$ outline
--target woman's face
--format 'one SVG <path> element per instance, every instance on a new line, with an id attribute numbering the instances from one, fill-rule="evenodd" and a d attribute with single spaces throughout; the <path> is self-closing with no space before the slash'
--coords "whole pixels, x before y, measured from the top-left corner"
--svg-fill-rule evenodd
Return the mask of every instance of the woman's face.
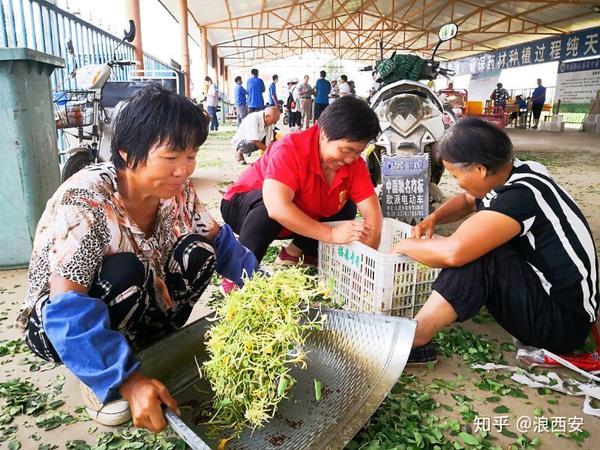
<path id="1" fill-rule="evenodd" d="M 336 171 L 346 164 L 350 164 L 361 157 L 361 153 L 369 142 L 355 142 L 344 139 L 336 140 L 327 140 L 327 139 L 323 131 L 321 129 L 319 136 L 319 149 L 323 167 L 330 170 Z"/>
<path id="2" fill-rule="evenodd" d="M 158 145 L 150 150 L 146 163 L 132 170 L 128 168 L 134 176 L 136 187 L 144 192 L 161 199 L 166 199 L 171 198 L 179 193 L 188 177 L 191 176 L 196 166 L 196 156 L 199 149 L 175 150 L 166 146 Z"/>
<path id="3" fill-rule="evenodd" d="M 494 187 L 488 176 L 490 173 L 485 167 L 479 164 L 475 163 L 467 167 L 461 167 L 447 161 L 442 161 L 446 169 L 456 180 L 460 188 L 476 198 L 481 199 Z"/>

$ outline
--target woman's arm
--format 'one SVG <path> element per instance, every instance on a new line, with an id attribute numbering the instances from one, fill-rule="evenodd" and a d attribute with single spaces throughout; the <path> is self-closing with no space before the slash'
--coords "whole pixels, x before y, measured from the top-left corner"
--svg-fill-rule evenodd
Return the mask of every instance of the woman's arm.
<path id="1" fill-rule="evenodd" d="M 265 179 L 263 186 L 263 200 L 270 218 L 276 221 L 289 230 L 297 234 L 328 243 L 347 243 L 367 238 L 371 227 L 357 220 L 347 221 L 335 228 L 313 219 L 300 210 L 293 202 L 295 192 L 290 188 L 281 182 L 271 179 Z"/>
<path id="2" fill-rule="evenodd" d="M 444 238 L 424 239 L 415 238 L 402 240 L 395 246 L 392 252 L 406 255 L 420 262 L 433 267 L 460 267 L 479 258 L 494 249 L 509 241 L 520 233 L 521 229 L 519 222 L 503 214 L 492 211 L 480 211 L 469 218 L 449 237 Z"/>
<path id="3" fill-rule="evenodd" d="M 375 249 L 379 247 L 383 222 L 383 217 L 380 204 L 376 194 L 373 195 L 362 201 L 357 204 L 358 211 L 364 219 L 364 223 L 372 230 L 365 239 L 361 239 L 361 242 Z"/>
<path id="4" fill-rule="evenodd" d="M 415 238 L 423 238 L 421 237 L 431 238 L 435 232 L 436 226 L 440 224 L 451 223 L 463 218 L 475 211 L 475 199 L 470 195 L 466 193 L 461 193 L 447 201 L 413 228 L 412 237 Z"/>
<path id="5" fill-rule="evenodd" d="M 108 308 L 102 300 L 88 296 L 88 288 L 55 274 L 50 281 L 50 300 L 42 310 L 44 326 L 47 335 L 64 364 L 81 380 L 95 392 L 103 403 L 111 400 L 120 393 L 129 402 L 135 427 L 143 427 L 155 432 L 162 430 L 165 424 L 161 408 L 162 403 L 177 412 L 177 404 L 164 385 L 160 381 L 143 376 L 138 372 L 139 364 L 132 355 L 131 349 L 125 337 L 117 331 L 111 329 Z"/>

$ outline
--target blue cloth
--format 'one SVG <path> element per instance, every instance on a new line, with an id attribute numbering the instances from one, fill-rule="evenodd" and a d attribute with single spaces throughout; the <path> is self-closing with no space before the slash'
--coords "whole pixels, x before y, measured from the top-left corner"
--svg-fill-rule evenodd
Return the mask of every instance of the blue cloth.
<path id="1" fill-rule="evenodd" d="M 533 92 L 532 97 L 532 103 L 535 104 L 544 104 L 545 102 L 546 88 L 542 86 L 538 86 Z"/>
<path id="2" fill-rule="evenodd" d="M 243 286 L 243 281 L 242 276 L 246 274 L 250 279 L 260 266 L 254 254 L 237 240 L 231 228 L 227 223 L 220 227 L 220 230 L 213 242 L 216 256 L 216 261 L 215 270 L 223 276 L 233 281 L 239 286 Z"/>
<path id="3" fill-rule="evenodd" d="M 245 105 L 247 104 L 246 95 L 247 97 L 247 92 L 245 88 L 240 84 L 236 84 L 234 88 L 234 94 L 235 104 L 236 106 Z"/>
<path id="4" fill-rule="evenodd" d="M 272 82 L 269 88 L 269 101 L 271 105 L 275 106 L 277 105 L 277 101 L 275 101 L 276 93 L 276 86 L 275 82 Z"/>
<path id="5" fill-rule="evenodd" d="M 265 91 L 265 86 L 263 80 L 253 75 L 247 82 L 248 102 L 249 108 L 260 108 L 264 107 L 264 103 L 263 94 Z"/>
<path id="6" fill-rule="evenodd" d="M 325 105 L 329 104 L 329 99 L 328 97 L 331 91 L 331 83 L 327 80 L 321 77 L 316 83 L 316 92 L 315 103 L 318 104 L 325 104 Z"/>
<path id="7" fill-rule="evenodd" d="M 527 107 L 527 103 L 525 99 L 521 98 L 519 101 L 519 109 L 526 109 Z"/>
<path id="8" fill-rule="evenodd" d="M 118 387 L 139 368 L 140 364 L 134 357 L 126 338 L 121 333 L 110 328 L 110 320 L 107 306 L 102 300 L 74 291 L 70 291 L 53 297 L 44 307 L 42 313 L 45 332 L 65 366 L 79 379 L 90 387 L 103 404 L 119 397 Z"/>

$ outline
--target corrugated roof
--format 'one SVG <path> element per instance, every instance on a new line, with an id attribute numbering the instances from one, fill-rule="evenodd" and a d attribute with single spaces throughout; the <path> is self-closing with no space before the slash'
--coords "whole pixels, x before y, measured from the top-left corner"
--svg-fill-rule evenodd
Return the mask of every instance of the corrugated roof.
<path id="1" fill-rule="evenodd" d="M 386 50 L 413 51 L 426 55 L 430 53 L 437 42 L 437 32 L 444 23 L 453 22 L 459 24 L 459 35 L 449 44 L 444 44 L 437 53 L 440 58 L 453 59 L 559 34 L 600 25 L 600 15 L 592 8 L 600 6 L 600 0 L 536 0 L 514 1 L 492 0 L 293 0 L 188 0 L 188 8 L 191 16 L 190 27 L 206 27 L 209 42 L 229 66 L 243 66 L 313 51 L 329 54 L 335 57 L 371 61 L 379 55 L 379 40 L 383 37 Z M 161 0 L 164 5 L 177 17 L 177 0 Z"/>

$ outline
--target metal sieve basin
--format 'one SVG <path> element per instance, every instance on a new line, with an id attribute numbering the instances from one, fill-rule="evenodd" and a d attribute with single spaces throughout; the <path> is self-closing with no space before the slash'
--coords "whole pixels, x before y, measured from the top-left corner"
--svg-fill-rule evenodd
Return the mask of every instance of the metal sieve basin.
<path id="1" fill-rule="evenodd" d="M 350 441 L 380 405 L 403 371 L 413 342 L 416 324 L 413 320 L 395 317 L 336 310 L 324 310 L 328 317 L 323 330 L 311 333 L 305 342 L 308 369 L 293 368 L 292 373 L 297 382 L 291 393 L 291 398 L 282 401 L 275 416 L 264 428 L 245 431 L 240 438 L 229 442 L 227 449 L 264 450 L 341 449 Z M 212 448 L 217 449 L 219 438 L 209 438 L 209 427 L 204 423 L 209 417 L 213 395 L 208 382 L 199 378 L 194 356 L 200 365 L 208 357 L 204 344 L 204 335 L 211 323 L 204 318 L 178 331 L 139 354 L 143 373 L 163 381 L 180 405 L 183 421 Z M 315 401 L 314 379 L 320 380 L 322 387 L 322 399 Z M 226 429 L 220 437 L 229 437 Z"/>

